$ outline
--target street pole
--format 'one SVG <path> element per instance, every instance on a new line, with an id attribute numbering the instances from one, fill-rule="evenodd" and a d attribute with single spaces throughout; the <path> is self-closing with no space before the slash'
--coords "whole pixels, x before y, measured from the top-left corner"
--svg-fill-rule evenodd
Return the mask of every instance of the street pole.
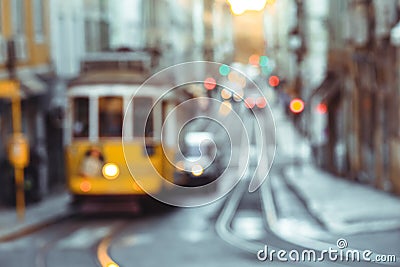
<path id="1" fill-rule="evenodd" d="M 23 144 L 23 138 L 21 128 L 21 101 L 19 93 L 19 86 L 17 86 L 18 89 L 12 100 L 12 110 L 13 130 L 14 134 L 13 139 L 13 146 L 11 149 L 15 151 L 10 152 L 14 154 L 18 157 L 23 157 L 23 152 L 19 144 Z M 25 216 L 25 206 L 24 183 L 24 164 L 18 164 L 18 158 L 14 163 L 15 174 L 16 196 L 16 208 L 19 221 L 23 221 Z"/>
<path id="2" fill-rule="evenodd" d="M 12 117 L 12 123 L 13 133 L 8 144 L 8 157 L 9 161 L 14 168 L 16 191 L 16 206 L 18 218 L 21 222 L 24 218 L 25 210 L 24 181 L 24 169 L 28 166 L 29 160 L 29 145 L 27 140 L 22 133 L 21 112 L 21 100 L 19 91 L 20 87 L 19 83 L 13 80 L 0 81 L 0 98 L 11 99 Z"/>
<path id="3" fill-rule="evenodd" d="M 14 41 L 10 40 L 7 44 L 8 52 L 8 59 L 7 66 L 9 73 L 9 81 L 8 85 L 12 103 L 12 111 L 13 133 L 9 147 L 8 155 L 11 163 L 14 167 L 15 178 L 16 208 L 17 216 L 19 221 L 23 221 L 25 218 L 25 209 L 24 170 L 27 166 L 29 162 L 29 145 L 27 140 L 22 133 L 22 125 L 21 121 L 22 116 L 21 109 L 20 84 L 16 80 L 16 75 L 15 66 L 16 62 Z"/>

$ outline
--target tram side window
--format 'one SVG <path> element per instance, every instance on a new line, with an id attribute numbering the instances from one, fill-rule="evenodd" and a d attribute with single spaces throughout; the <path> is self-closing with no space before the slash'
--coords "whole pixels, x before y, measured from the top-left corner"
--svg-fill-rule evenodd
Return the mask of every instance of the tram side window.
<path id="1" fill-rule="evenodd" d="M 134 117 L 134 137 L 153 137 L 153 112 L 149 113 L 152 108 L 153 102 L 151 98 L 145 97 L 138 97 L 133 99 L 134 114 L 133 119 Z"/>
<path id="2" fill-rule="evenodd" d="M 103 97 L 99 99 L 99 133 L 100 137 L 122 137 L 123 112 L 123 101 L 122 97 Z"/>
<path id="3" fill-rule="evenodd" d="M 81 138 L 88 137 L 89 135 L 89 99 L 87 98 L 75 98 L 73 101 L 73 137 L 77 138 Z"/>

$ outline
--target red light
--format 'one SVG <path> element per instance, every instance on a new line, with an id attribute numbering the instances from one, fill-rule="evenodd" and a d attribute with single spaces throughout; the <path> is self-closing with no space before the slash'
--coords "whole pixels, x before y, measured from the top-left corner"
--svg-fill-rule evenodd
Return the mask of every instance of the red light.
<path id="1" fill-rule="evenodd" d="M 250 56 L 249 59 L 249 64 L 254 65 L 258 65 L 260 60 L 260 56 L 255 54 L 254 54 Z"/>
<path id="2" fill-rule="evenodd" d="M 269 79 L 269 83 L 271 87 L 276 87 L 280 84 L 280 80 L 278 76 L 271 76 Z"/>
<path id="3" fill-rule="evenodd" d="M 215 79 L 210 77 L 211 78 L 207 78 L 204 82 L 204 87 L 208 90 L 212 90 L 216 87 L 216 83 Z"/>
<path id="4" fill-rule="evenodd" d="M 320 114 L 326 114 L 328 110 L 327 106 L 325 105 L 327 104 L 321 103 L 316 107 L 317 112 Z"/>
<path id="5" fill-rule="evenodd" d="M 90 191 L 92 187 L 90 182 L 88 181 L 83 181 L 80 185 L 80 187 L 81 191 L 86 193 Z"/>
<path id="6" fill-rule="evenodd" d="M 304 111 L 305 105 L 303 100 L 296 98 L 297 99 L 293 99 L 290 104 L 290 109 L 293 113 L 298 114 Z"/>
<path id="7" fill-rule="evenodd" d="M 255 107 L 256 103 L 255 99 L 251 97 L 247 97 L 249 98 L 246 98 L 244 102 L 246 107 L 246 108 L 251 109 Z"/>
<path id="8" fill-rule="evenodd" d="M 258 97 L 256 101 L 256 104 L 258 108 L 262 109 L 266 107 L 267 106 L 267 102 L 265 98 L 263 97 Z"/>

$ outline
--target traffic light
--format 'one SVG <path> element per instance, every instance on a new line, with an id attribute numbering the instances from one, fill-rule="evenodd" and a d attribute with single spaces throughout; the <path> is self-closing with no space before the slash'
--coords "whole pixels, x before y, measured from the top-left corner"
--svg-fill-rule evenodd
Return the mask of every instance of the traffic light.
<path id="1" fill-rule="evenodd" d="M 280 81 L 279 77 L 274 75 L 275 76 L 271 76 L 269 79 L 269 84 L 271 87 L 275 87 L 279 86 L 280 82 Z"/>
<path id="2" fill-rule="evenodd" d="M 323 103 L 321 103 L 317 105 L 316 110 L 319 114 L 326 114 L 328 111 L 327 105 Z"/>
<path id="3" fill-rule="evenodd" d="M 298 98 L 294 98 L 290 103 L 290 110 L 295 114 L 299 114 L 303 112 L 305 107 L 305 105 L 304 101 Z"/>

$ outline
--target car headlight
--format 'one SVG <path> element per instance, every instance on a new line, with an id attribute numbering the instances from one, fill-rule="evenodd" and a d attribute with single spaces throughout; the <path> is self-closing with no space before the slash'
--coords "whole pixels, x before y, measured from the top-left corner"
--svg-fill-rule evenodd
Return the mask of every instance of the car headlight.
<path id="1" fill-rule="evenodd" d="M 113 180 L 117 178 L 118 177 L 120 172 L 119 168 L 116 164 L 112 163 L 108 163 L 104 165 L 102 169 L 102 173 L 105 178 L 109 180 Z"/>
<path id="2" fill-rule="evenodd" d="M 191 170 L 193 175 L 199 177 L 197 176 L 201 176 L 204 172 L 204 170 L 202 166 L 197 164 L 198 165 L 194 165 Z"/>

